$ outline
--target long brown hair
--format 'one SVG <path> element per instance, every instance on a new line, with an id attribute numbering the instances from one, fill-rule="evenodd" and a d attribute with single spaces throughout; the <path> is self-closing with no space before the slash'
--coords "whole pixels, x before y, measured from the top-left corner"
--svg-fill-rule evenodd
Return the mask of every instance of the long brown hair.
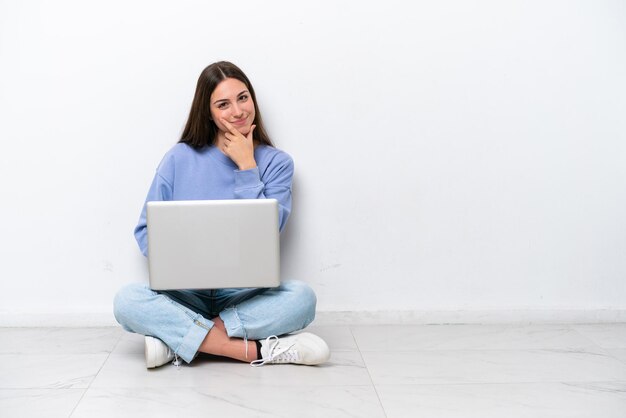
<path id="1" fill-rule="evenodd" d="M 179 142 L 187 144 L 197 149 L 201 148 L 207 145 L 214 145 L 217 138 L 218 128 L 211 118 L 210 107 L 210 97 L 214 90 L 221 81 L 228 78 L 236 79 L 245 84 L 254 103 L 255 113 L 253 137 L 258 143 L 273 146 L 264 126 L 253 87 L 246 75 L 235 65 L 226 61 L 220 61 L 207 66 L 199 76 L 189 116 Z"/>

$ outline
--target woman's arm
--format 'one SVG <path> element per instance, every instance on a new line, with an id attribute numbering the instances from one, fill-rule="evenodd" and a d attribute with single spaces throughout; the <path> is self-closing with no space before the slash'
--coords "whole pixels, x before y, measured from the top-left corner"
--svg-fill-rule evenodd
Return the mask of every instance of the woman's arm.
<path id="1" fill-rule="evenodd" d="M 286 224 L 291 211 L 291 206 L 292 200 L 291 195 L 292 179 L 294 171 L 294 166 L 293 161 L 286 153 L 281 153 L 276 155 L 261 174 L 259 167 L 247 170 L 235 170 L 235 187 L 234 194 L 236 199 L 259 199 L 272 198 L 278 200 L 279 210 L 279 228 L 281 232 Z"/>
<path id="2" fill-rule="evenodd" d="M 221 121 L 229 132 L 224 132 L 225 140 L 221 151 L 230 158 L 239 168 L 235 173 L 235 187 L 234 194 L 237 199 L 254 199 L 273 198 L 278 200 L 279 208 L 279 230 L 283 230 L 291 211 L 291 188 L 294 169 L 292 160 L 286 153 L 280 152 L 274 155 L 267 167 L 261 173 L 254 156 L 253 132 L 256 125 L 252 125 L 250 130 L 246 136 L 241 133 L 231 124 L 222 117 Z"/>
<path id="3" fill-rule="evenodd" d="M 172 200 L 173 193 L 172 185 L 157 171 L 153 180 L 148 193 L 137 225 L 134 230 L 134 234 L 140 249 L 146 257 L 148 253 L 147 230 L 146 212 L 147 202 L 152 201 L 165 201 Z"/>

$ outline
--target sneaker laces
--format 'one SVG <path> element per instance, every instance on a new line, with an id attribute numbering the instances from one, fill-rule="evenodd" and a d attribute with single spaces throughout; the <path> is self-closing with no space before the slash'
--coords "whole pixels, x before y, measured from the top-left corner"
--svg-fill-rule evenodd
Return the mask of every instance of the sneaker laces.
<path id="1" fill-rule="evenodd" d="M 299 356 L 297 350 L 291 348 L 295 345 L 295 342 L 287 346 L 280 346 L 280 340 L 277 336 L 273 335 L 266 338 L 264 345 L 268 345 L 268 355 L 264 358 L 253 361 L 249 364 L 253 367 L 257 367 L 262 366 L 268 363 L 292 363 L 299 360 Z"/>
<path id="2" fill-rule="evenodd" d="M 174 352 L 174 358 L 173 365 L 176 366 L 177 369 L 180 370 L 181 363 L 178 357 L 176 352 Z"/>

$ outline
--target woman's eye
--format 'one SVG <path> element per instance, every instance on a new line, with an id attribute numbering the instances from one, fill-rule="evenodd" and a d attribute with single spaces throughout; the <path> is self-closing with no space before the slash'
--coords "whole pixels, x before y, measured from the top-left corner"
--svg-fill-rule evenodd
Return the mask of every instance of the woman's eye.
<path id="1" fill-rule="evenodd" d="M 249 98 L 248 97 L 247 95 L 243 95 L 239 97 L 239 100 L 241 101 L 245 101 Z"/>
<path id="2" fill-rule="evenodd" d="M 220 103 L 218 106 L 218 109 L 222 109 L 226 108 L 227 104 L 228 103 L 222 102 L 224 103 Z"/>

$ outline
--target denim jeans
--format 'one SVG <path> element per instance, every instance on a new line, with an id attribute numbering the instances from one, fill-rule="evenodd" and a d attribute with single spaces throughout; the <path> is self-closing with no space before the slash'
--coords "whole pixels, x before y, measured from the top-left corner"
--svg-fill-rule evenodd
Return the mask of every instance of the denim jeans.
<path id="1" fill-rule="evenodd" d="M 316 297 L 312 289 L 304 282 L 296 281 L 284 281 L 278 288 L 269 288 L 154 291 L 144 284 L 131 284 L 124 287 L 116 294 L 114 301 L 114 315 L 125 330 L 132 332 L 159 338 L 187 363 L 192 361 L 205 337 L 214 325 L 212 319 L 218 316 L 223 320 L 228 336 L 254 340 L 264 339 L 271 335 L 281 335 L 303 329 L 313 321 L 315 314 Z"/>

